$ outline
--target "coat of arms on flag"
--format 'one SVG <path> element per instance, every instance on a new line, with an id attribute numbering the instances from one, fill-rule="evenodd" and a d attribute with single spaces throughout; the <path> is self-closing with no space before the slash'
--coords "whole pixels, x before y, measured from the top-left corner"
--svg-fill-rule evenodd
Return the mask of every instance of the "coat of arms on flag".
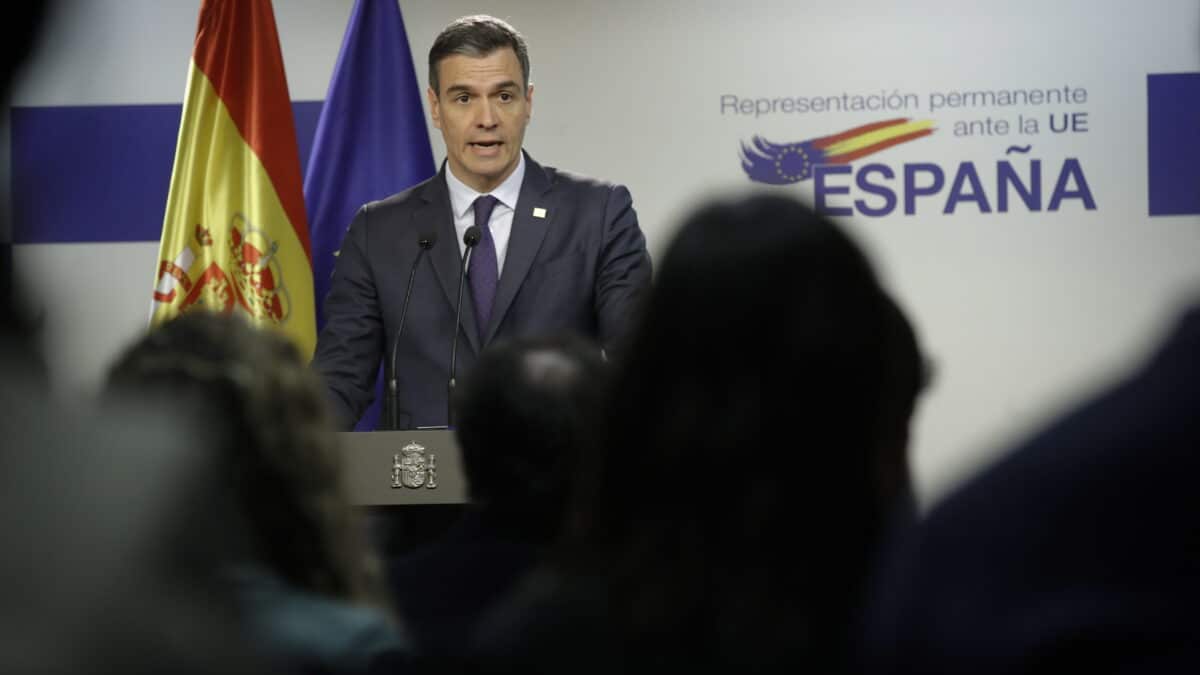
<path id="1" fill-rule="evenodd" d="M 159 280 L 153 296 L 156 304 L 174 304 L 176 311 L 183 312 L 196 307 L 225 313 L 240 309 L 252 317 L 278 324 L 284 323 L 290 315 L 290 302 L 278 254 L 279 244 L 265 231 L 251 226 L 239 212 L 226 227 L 228 244 L 223 256 L 214 254 L 212 231 L 198 224 L 187 244 L 173 259 L 160 261 Z"/>

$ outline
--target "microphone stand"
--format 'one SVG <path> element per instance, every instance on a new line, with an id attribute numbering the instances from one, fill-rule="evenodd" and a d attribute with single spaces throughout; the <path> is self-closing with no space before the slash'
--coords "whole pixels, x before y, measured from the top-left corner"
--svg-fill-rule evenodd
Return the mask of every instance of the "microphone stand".
<path id="1" fill-rule="evenodd" d="M 392 342 L 389 371 L 390 375 L 387 385 L 385 406 L 387 428 L 394 431 L 399 430 L 398 391 L 398 381 L 396 371 L 396 364 L 398 344 L 403 331 L 414 285 L 417 268 L 425 253 L 434 245 L 436 238 L 435 233 L 419 234 L 418 244 L 419 250 L 411 268 L 397 331 Z"/>
<path id="2" fill-rule="evenodd" d="M 453 399 L 456 386 L 456 357 L 458 338 L 461 328 L 461 315 L 463 295 L 470 257 L 474 247 L 478 244 L 481 238 L 480 228 L 474 224 L 466 230 L 463 240 L 466 247 L 463 258 L 456 304 L 456 315 L 454 333 L 452 340 L 447 397 L 447 428 L 454 428 L 454 412 Z"/>

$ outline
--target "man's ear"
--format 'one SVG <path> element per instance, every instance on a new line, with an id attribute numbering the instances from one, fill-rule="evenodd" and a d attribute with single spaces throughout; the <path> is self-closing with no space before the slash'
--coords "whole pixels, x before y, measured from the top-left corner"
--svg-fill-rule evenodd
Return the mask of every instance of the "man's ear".
<path id="1" fill-rule="evenodd" d="M 532 113 L 534 85 L 531 82 L 526 89 L 526 96 L 528 108 L 527 111 L 527 119 L 531 118 Z"/>
<path id="2" fill-rule="evenodd" d="M 427 88 L 426 93 L 432 122 L 435 128 L 441 129 L 440 112 L 439 102 L 436 92 L 431 88 Z"/>

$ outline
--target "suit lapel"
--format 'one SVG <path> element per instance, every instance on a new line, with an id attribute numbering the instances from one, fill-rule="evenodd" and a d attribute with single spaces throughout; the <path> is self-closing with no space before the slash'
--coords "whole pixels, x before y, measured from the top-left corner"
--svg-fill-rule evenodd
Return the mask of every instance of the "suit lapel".
<path id="1" fill-rule="evenodd" d="M 449 195 L 444 173 L 446 169 L 444 162 L 442 169 L 426 187 L 422 195 L 424 202 L 413 215 L 419 228 L 432 226 L 437 230 L 438 243 L 430 250 L 429 254 L 448 303 L 452 310 L 456 307 L 461 276 L 462 263 Z M 462 328 L 473 350 L 478 354 L 480 347 L 471 296 L 467 289 L 463 289 Z"/>
<path id="2" fill-rule="evenodd" d="M 494 337 L 505 315 L 526 278 L 555 213 L 549 194 L 552 184 L 545 170 L 525 154 L 526 166 L 525 175 L 515 208 L 504 268 L 501 273 L 488 329 L 483 343 L 488 345 Z"/>

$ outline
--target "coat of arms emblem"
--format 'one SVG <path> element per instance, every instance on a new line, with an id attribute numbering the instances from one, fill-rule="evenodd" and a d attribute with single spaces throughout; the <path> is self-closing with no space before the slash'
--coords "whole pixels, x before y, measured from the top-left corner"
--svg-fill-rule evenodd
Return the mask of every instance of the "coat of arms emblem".
<path id="1" fill-rule="evenodd" d="M 401 448 L 401 451 L 393 456 L 392 475 L 392 488 L 410 488 L 414 489 L 424 487 L 432 490 L 437 487 L 437 476 L 436 457 L 435 453 L 427 452 L 425 447 L 415 442 L 410 442 Z"/>
<path id="2" fill-rule="evenodd" d="M 170 306 L 181 313 L 197 307 L 226 312 L 240 309 L 256 319 L 278 324 L 285 324 L 290 314 L 290 297 L 284 285 L 284 273 L 278 256 L 279 242 L 271 238 L 266 231 L 254 227 L 242 213 L 234 214 L 227 227 L 228 235 L 223 247 L 210 229 L 200 224 L 195 225 L 194 232 L 174 258 L 160 261 L 159 275 L 154 293 L 155 307 Z"/>

